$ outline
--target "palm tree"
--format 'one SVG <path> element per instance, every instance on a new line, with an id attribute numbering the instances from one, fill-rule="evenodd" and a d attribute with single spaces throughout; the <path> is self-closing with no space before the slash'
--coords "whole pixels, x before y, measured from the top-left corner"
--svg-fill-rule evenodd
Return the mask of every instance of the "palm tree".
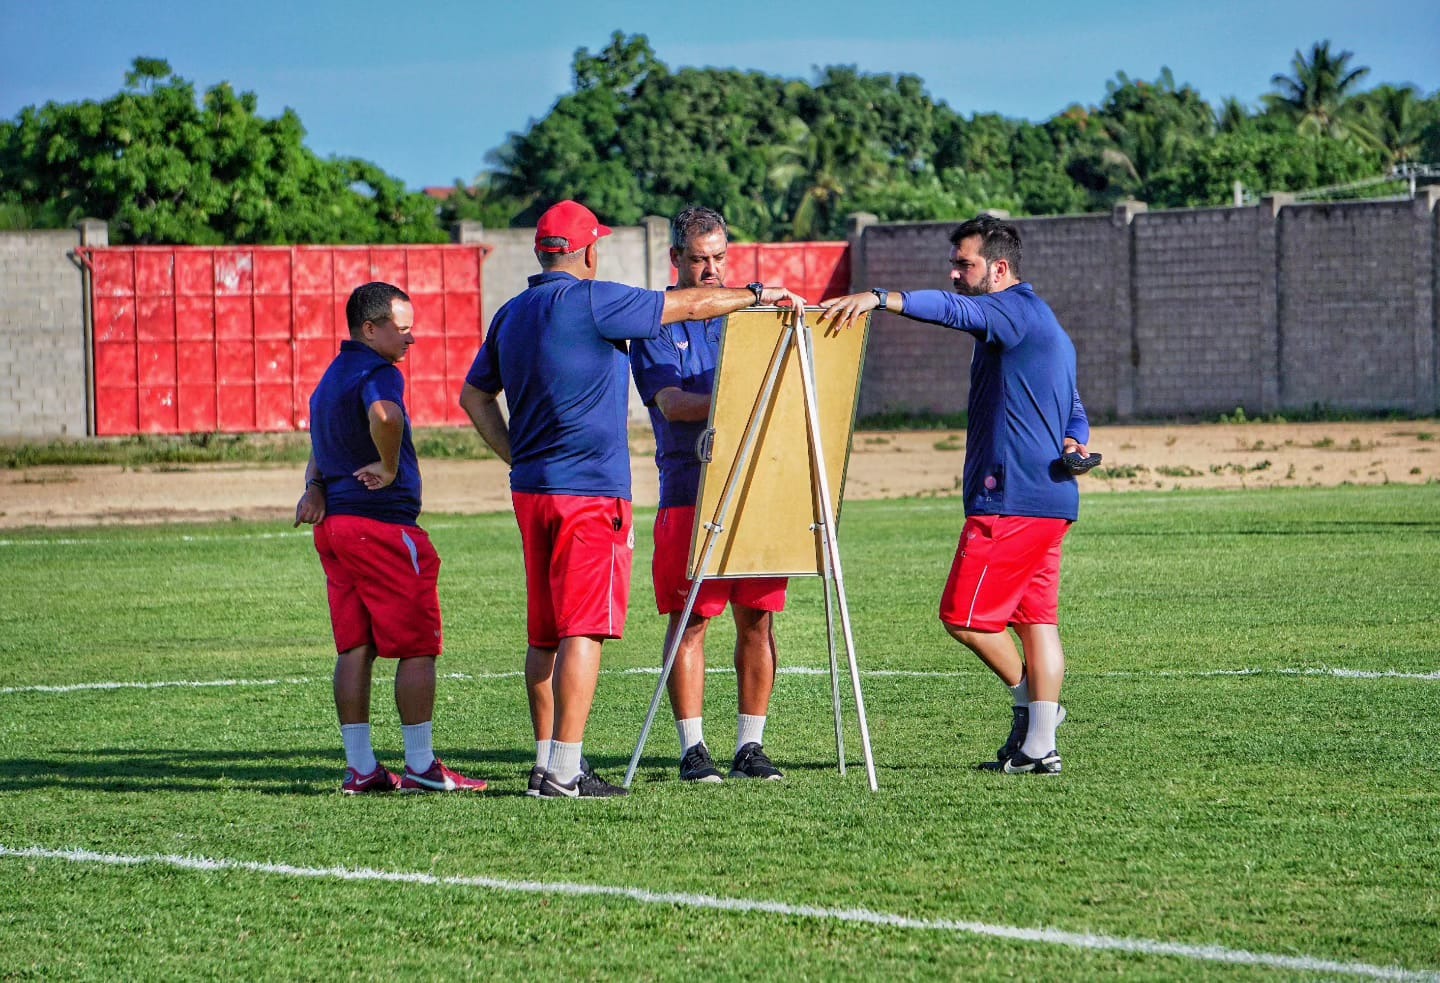
<path id="1" fill-rule="evenodd" d="M 1314 42 L 1308 58 L 1297 49 L 1291 62 L 1292 74 L 1275 74 L 1270 81 L 1280 91 L 1264 96 L 1266 104 L 1272 109 L 1293 115 L 1301 133 L 1321 134 L 1339 138 L 1357 135 L 1353 110 L 1349 103 L 1355 87 L 1370 71 L 1366 66 L 1350 68 L 1349 63 L 1354 54 L 1349 51 L 1331 52 L 1330 41 Z"/>
<path id="2" fill-rule="evenodd" d="M 1417 92 L 1412 86 L 1381 85 L 1359 97 L 1357 101 L 1361 104 L 1361 115 L 1368 133 L 1374 137 L 1374 146 L 1385 154 L 1386 163 L 1392 165 L 1405 161 L 1417 160 L 1420 156 L 1424 130 L 1427 123 Z"/>

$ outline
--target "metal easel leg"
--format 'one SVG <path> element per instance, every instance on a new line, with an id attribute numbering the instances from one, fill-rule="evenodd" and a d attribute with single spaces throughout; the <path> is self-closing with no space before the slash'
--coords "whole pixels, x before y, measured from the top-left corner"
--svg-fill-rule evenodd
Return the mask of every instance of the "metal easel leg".
<path id="1" fill-rule="evenodd" d="M 801 317 L 795 335 L 796 343 L 800 350 L 801 378 L 806 404 L 806 416 L 817 491 L 821 506 L 818 521 L 829 567 L 834 579 L 863 748 L 869 786 L 873 792 L 878 790 L 871 745 L 843 579 L 838 543 L 832 523 L 835 513 L 829 488 L 819 427 L 819 415 L 816 395 L 810 330 Z"/>
<path id="2" fill-rule="evenodd" d="M 840 775 L 844 776 L 846 772 L 846 759 L 844 747 L 842 709 L 838 666 L 836 656 L 836 644 L 833 612 L 834 596 L 828 550 L 822 550 L 824 600 L 827 632 L 827 647 L 831 684 L 838 766 Z M 818 523 L 813 527 L 818 535 L 824 535 L 821 527 Z"/>

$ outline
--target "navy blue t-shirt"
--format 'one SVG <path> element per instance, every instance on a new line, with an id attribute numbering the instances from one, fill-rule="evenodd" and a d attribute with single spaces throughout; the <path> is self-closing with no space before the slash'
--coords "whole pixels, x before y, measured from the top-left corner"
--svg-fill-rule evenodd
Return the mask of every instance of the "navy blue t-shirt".
<path id="1" fill-rule="evenodd" d="M 628 436 L 627 339 L 653 338 L 660 330 L 665 294 L 605 281 L 581 280 L 566 272 L 553 271 L 529 277 L 529 288 L 499 309 L 465 381 L 485 393 L 506 393 L 509 415 L 512 490 L 529 493 L 631 498 L 631 481 Z"/>
<path id="2" fill-rule="evenodd" d="M 696 505 L 701 468 L 695 444 L 707 425 L 706 421 L 668 421 L 654 403 L 656 394 L 664 389 L 673 387 L 687 393 L 712 394 L 724 317 L 707 321 L 687 321 L 664 326 L 654 340 L 638 341 L 630 348 L 631 368 L 639 394 L 648 408 L 656 440 L 656 461 L 659 472 L 659 506 L 663 508 Z"/>
<path id="3" fill-rule="evenodd" d="M 999 292 L 972 298 L 935 289 L 902 293 L 904 316 L 966 331 L 977 338 L 972 363 L 963 493 L 967 515 L 1009 515 L 1077 520 L 1080 494 L 1074 477 L 1057 465 L 1067 435 L 1083 444 L 1089 441 L 1089 424 L 1076 386 L 1076 358 L 1073 344 L 1047 304 L 1024 282 Z"/>
<path id="4" fill-rule="evenodd" d="M 360 341 L 346 340 L 309 399 L 312 451 L 320 476 L 325 482 L 327 515 L 355 515 L 397 524 L 416 525 L 421 508 L 421 478 L 412 439 L 410 420 L 404 404 L 404 379 L 399 369 Z M 354 476 L 354 471 L 381 459 L 370 434 L 368 408 L 381 399 L 399 405 L 405 418 L 396 481 L 379 491 L 369 491 Z"/>

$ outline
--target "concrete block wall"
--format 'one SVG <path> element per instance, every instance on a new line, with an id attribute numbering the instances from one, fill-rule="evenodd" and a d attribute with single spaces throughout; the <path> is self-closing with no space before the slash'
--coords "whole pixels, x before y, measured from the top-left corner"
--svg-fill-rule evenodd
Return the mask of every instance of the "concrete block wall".
<path id="1" fill-rule="evenodd" d="M 1135 262 L 1133 273 L 1135 333 L 1138 349 L 1135 410 L 1139 415 L 1154 415 L 1227 412 L 1244 405 L 1257 413 L 1263 401 L 1260 317 L 1261 280 L 1274 273 L 1259 262 L 1255 209 L 1229 208 L 1156 212 L 1137 216 L 1133 223 Z"/>
<path id="2" fill-rule="evenodd" d="M 1440 188 L 1428 188 L 1412 200 L 1300 206 L 1277 195 L 1254 207 L 1147 212 L 1141 203 L 1124 203 L 1112 215 L 1017 220 L 1024 244 L 1023 275 L 1052 306 L 1076 344 L 1080 390 L 1093 417 L 1116 418 L 1219 415 L 1240 407 L 1252 415 L 1322 407 L 1440 414 Z M 891 410 L 954 412 L 966 409 L 971 342 L 967 335 L 878 314 L 866 358 L 860 401 L 861 416 Z M 866 223 L 854 231 L 853 289 L 948 289 L 948 236 L 957 223 Z"/>
<path id="3" fill-rule="evenodd" d="M 1415 287 L 1432 276 L 1433 255 L 1424 232 L 1433 222 L 1417 221 L 1411 201 L 1322 205 L 1285 209 L 1280 216 L 1279 268 L 1282 401 L 1292 405 L 1322 404 L 1355 409 L 1409 408 L 1434 401 L 1433 385 L 1426 385 L 1425 375 L 1433 379 L 1433 331 L 1415 330 L 1422 319 L 1423 291 Z"/>
<path id="4" fill-rule="evenodd" d="M 85 435 L 87 431 L 87 382 L 85 312 L 81 270 L 68 254 L 81 244 L 81 233 L 74 230 L 34 230 L 0 233 L 0 375 L 0 438 L 35 439 Z"/>

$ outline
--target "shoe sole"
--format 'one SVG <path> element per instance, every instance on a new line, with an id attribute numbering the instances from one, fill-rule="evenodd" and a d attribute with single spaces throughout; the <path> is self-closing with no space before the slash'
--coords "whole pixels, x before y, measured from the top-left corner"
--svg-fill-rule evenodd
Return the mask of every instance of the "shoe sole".
<path id="1" fill-rule="evenodd" d="M 722 783 L 724 779 L 719 773 L 699 776 L 681 776 L 682 781 L 695 784 L 715 784 Z"/>
<path id="2" fill-rule="evenodd" d="M 1046 766 L 1042 760 L 1034 760 L 1031 764 L 1012 768 L 1009 761 L 1005 762 L 1002 769 L 1005 774 L 1018 775 L 1030 775 L 1057 776 L 1062 773 L 1061 763 L 1057 760 L 1053 766 Z"/>
<path id="3" fill-rule="evenodd" d="M 740 771 L 732 771 L 729 776 L 732 779 L 756 780 L 761 781 L 781 781 L 784 777 L 783 775 L 761 776 L 752 776 Z"/>
<path id="4" fill-rule="evenodd" d="M 426 785 L 415 787 L 402 787 L 397 790 L 403 794 L 455 793 L 477 793 L 482 792 L 488 787 L 487 783 L 472 787 L 434 787 Z"/>

